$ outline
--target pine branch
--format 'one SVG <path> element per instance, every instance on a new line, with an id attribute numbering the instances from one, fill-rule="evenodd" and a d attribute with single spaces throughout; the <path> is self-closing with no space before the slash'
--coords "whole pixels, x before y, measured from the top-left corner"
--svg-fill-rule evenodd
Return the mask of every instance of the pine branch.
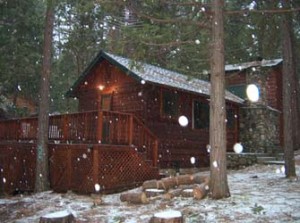
<path id="1" fill-rule="evenodd" d="M 228 15 L 232 15 L 249 14 L 253 13 L 260 14 L 278 14 L 287 13 L 296 12 L 300 12 L 300 8 L 291 8 L 289 9 L 275 9 L 257 10 L 248 10 L 250 9 L 245 10 L 227 11 L 225 11 L 225 14 Z"/>

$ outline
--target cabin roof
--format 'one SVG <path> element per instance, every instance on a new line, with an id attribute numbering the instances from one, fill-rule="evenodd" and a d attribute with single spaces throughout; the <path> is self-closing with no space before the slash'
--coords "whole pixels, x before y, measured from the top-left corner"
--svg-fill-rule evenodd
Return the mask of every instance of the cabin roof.
<path id="1" fill-rule="evenodd" d="M 191 92 L 209 96 L 210 94 L 210 83 L 206 81 L 194 78 L 192 78 L 182 74 L 156 66 L 140 62 L 137 62 L 128 58 L 123 57 L 115 55 L 102 51 L 100 52 L 83 73 L 67 93 L 68 96 L 74 96 L 75 89 L 84 81 L 86 77 L 94 66 L 98 63 L 105 59 L 114 65 L 118 67 L 126 73 L 142 83 L 149 83 L 163 85 Z M 226 99 L 237 103 L 243 103 L 244 100 L 226 90 L 225 97 Z"/>
<path id="2" fill-rule="evenodd" d="M 264 59 L 260 61 L 245 62 L 247 63 L 231 64 L 225 65 L 225 71 L 227 72 L 236 71 L 240 71 L 253 67 L 259 67 L 257 66 L 264 67 L 271 67 L 279 65 L 281 62 L 282 64 L 283 59 L 279 59 L 265 60 Z"/>

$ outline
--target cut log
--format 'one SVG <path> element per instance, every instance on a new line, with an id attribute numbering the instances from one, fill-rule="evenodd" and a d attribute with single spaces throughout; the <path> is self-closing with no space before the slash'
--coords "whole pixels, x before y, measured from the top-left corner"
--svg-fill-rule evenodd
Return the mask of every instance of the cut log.
<path id="1" fill-rule="evenodd" d="M 178 176 L 175 178 L 176 180 L 177 185 L 185 185 L 194 184 L 194 177 L 191 175 L 180 175 L 182 176 Z"/>
<path id="2" fill-rule="evenodd" d="M 193 178 L 194 183 L 197 184 L 208 183 L 209 181 L 209 176 L 207 175 L 194 175 Z"/>
<path id="3" fill-rule="evenodd" d="M 71 223 L 76 222 L 73 214 L 67 211 L 58 211 L 60 212 L 56 212 L 45 215 L 41 217 L 39 223 Z"/>
<path id="4" fill-rule="evenodd" d="M 182 189 L 181 196 L 184 197 L 194 197 L 194 195 L 193 190 L 195 189 L 184 189 L 183 191 Z"/>
<path id="5" fill-rule="evenodd" d="M 207 183 L 203 183 L 194 187 L 193 190 L 193 195 L 194 199 L 200 200 L 201 199 L 202 199 L 207 196 L 209 190 L 208 185 L 208 181 Z"/>
<path id="6" fill-rule="evenodd" d="M 183 217 L 181 213 L 181 212 L 173 210 L 167 210 L 169 211 L 165 211 L 154 214 L 155 215 L 151 218 L 149 223 L 183 223 Z"/>
<path id="7" fill-rule="evenodd" d="M 175 177 L 171 177 L 167 178 L 164 178 L 160 180 L 160 182 L 159 187 L 161 184 L 161 187 L 165 190 L 169 190 L 167 189 L 173 188 L 177 186 L 177 182 Z"/>
<path id="8" fill-rule="evenodd" d="M 143 190 L 150 189 L 155 189 L 153 188 L 158 189 L 158 181 L 156 180 L 148 180 L 150 181 L 145 181 L 142 186 Z"/>
<path id="9" fill-rule="evenodd" d="M 165 190 L 161 189 L 146 189 L 145 192 L 146 195 L 148 199 L 150 197 L 155 197 L 161 195 L 165 193 Z"/>
<path id="10" fill-rule="evenodd" d="M 177 197 L 181 196 L 182 189 L 180 188 L 178 189 L 169 190 L 164 196 L 164 199 L 169 200 L 175 197 Z"/>
<path id="11" fill-rule="evenodd" d="M 120 195 L 120 199 L 122 202 L 126 202 L 134 204 L 145 204 L 149 202 L 149 201 L 145 193 L 143 192 L 137 192 L 139 193 L 135 192 L 131 192 L 133 193 L 124 193 Z"/>

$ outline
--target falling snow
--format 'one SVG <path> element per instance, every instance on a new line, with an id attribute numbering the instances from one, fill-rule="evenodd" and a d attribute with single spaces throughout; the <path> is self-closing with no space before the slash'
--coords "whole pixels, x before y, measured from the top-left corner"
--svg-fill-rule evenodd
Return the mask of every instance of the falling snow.
<path id="1" fill-rule="evenodd" d="M 180 116 L 178 119 L 179 124 L 183 127 L 189 126 L 188 125 L 189 122 L 187 117 L 185 116 Z"/>
<path id="2" fill-rule="evenodd" d="M 29 223 L 39 222 L 39 217 L 56 212 L 70 212 L 75 214 L 77 222 L 104 222 L 111 223 L 115 222 L 132 223 L 139 223 L 148 222 L 153 215 L 164 211 L 168 211 L 172 210 L 181 212 L 186 222 L 236 222 L 240 223 L 245 222 L 270 222 L 274 223 L 289 222 L 300 222 L 300 182 L 286 179 L 282 171 L 282 166 L 274 165 L 270 166 L 260 165 L 255 165 L 242 170 L 228 171 L 228 179 L 231 197 L 219 200 L 211 200 L 209 197 L 199 201 L 192 198 L 179 197 L 168 200 L 161 198 L 151 198 L 149 204 L 139 205 L 134 205 L 120 202 L 120 194 L 102 195 L 103 204 L 94 207 L 94 196 L 80 195 L 70 192 L 63 194 L 54 193 L 50 191 L 31 195 L 21 195 L 10 197 L 3 197 L 0 201 L 0 221 L 4 223 L 15 222 Z M 300 175 L 300 154 L 298 158 L 297 174 Z M 131 191 L 140 191 L 142 188 L 137 188 Z"/>

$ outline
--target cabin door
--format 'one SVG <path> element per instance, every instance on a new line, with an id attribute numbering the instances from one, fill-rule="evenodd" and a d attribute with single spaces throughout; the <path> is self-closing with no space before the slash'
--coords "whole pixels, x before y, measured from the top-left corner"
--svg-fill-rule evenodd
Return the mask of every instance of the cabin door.
<path id="1" fill-rule="evenodd" d="M 110 123 L 109 121 L 107 117 L 106 119 L 104 115 L 104 117 L 102 131 L 102 143 L 107 144 L 110 142 Z M 111 94 L 103 94 L 105 95 L 101 95 L 100 105 L 100 109 L 103 111 L 110 111 L 111 109 Z"/>
<path id="2" fill-rule="evenodd" d="M 104 111 L 110 111 L 111 109 L 111 101 L 112 95 L 110 94 L 103 94 L 105 95 L 101 95 L 100 105 L 100 109 Z"/>

